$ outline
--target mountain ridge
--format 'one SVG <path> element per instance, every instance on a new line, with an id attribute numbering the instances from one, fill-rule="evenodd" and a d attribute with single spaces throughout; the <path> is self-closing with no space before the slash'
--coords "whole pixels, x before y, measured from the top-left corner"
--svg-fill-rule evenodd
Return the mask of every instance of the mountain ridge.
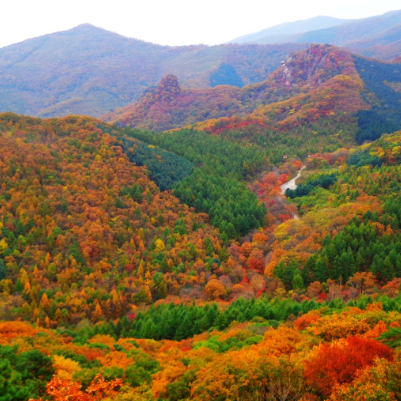
<path id="1" fill-rule="evenodd" d="M 177 47 L 162 46 L 122 36 L 88 24 L 84 24 L 72 29 L 31 39 L 0 49 L 0 111 L 7 111 L 44 117 L 62 116 L 68 114 L 84 114 L 97 117 L 112 109 L 123 106 L 137 100 L 144 91 L 158 82 L 165 74 L 174 73 L 186 87 L 199 88 L 211 86 L 211 76 L 224 63 L 232 67 L 244 84 L 261 81 L 278 66 L 283 57 L 290 51 L 305 48 L 305 45 L 291 44 L 276 46 L 238 45 L 223 45 L 210 47 L 202 45 Z"/>
<path id="2" fill-rule="evenodd" d="M 278 43 L 284 43 L 284 41 L 290 42 L 295 40 L 298 36 L 306 32 L 330 27 L 342 24 L 343 23 L 351 21 L 347 19 L 341 19 L 328 16 L 316 16 L 308 19 L 291 22 L 287 22 L 268 28 L 267 28 L 255 33 L 241 36 L 226 43 L 255 43 L 262 44 L 271 43 L 269 44 Z"/>
<path id="3" fill-rule="evenodd" d="M 377 58 L 385 60 L 391 60 L 399 55 L 401 48 L 401 33 L 391 35 L 391 31 L 397 28 L 401 30 L 401 10 L 395 10 L 377 16 L 347 21 L 326 28 L 318 29 L 311 29 L 307 31 L 287 35 L 283 38 L 288 42 L 330 44 L 343 47 L 348 50 L 360 55 Z M 243 36 L 232 41 L 229 43 L 274 43 L 268 37 L 258 36 L 260 32 Z M 380 37 L 387 37 L 387 48 L 384 49 L 380 48 Z M 292 23 L 296 27 L 298 22 L 311 21 L 305 20 Z M 276 26 L 268 29 L 274 29 Z"/>
<path id="4" fill-rule="evenodd" d="M 137 102 L 111 113 L 105 114 L 102 118 L 107 121 L 144 129 L 152 129 L 160 131 L 180 127 L 194 123 L 199 127 L 203 125 L 202 120 L 207 124 L 212 119 L 236 116 L 243 117 L 254 114 L 258 109 L 267 105 L 285 101 L 292 97 L 307 93 L 311 90 L 320 88 L 324 83 L 337 75 L 358 76 L 350 53 L 340 48 L 326 45 L 312 45 L 306 50 L 287 55 L 278 69 L 271 73 L 267 79 L 262 82 L 238 88 L 227 86 L 219 86 L 212 88 L 200 90 L 196 89 L 192 90 L 182 87 L 180 93 L 168 98 L 157 96 L 151 91 L 146 94 Z M 163 91 L 162 82 L 156 90 L 158 94 Z"/>

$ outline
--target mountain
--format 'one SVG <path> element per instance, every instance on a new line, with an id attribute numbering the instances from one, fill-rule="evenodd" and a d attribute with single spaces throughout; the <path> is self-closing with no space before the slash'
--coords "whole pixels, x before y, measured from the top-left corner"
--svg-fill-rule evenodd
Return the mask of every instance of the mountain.
<path id="1" fill-rule="evenodd" d="M 387 60 L 397 57 L 400 53 L 401 47 L 401 10 L 386 13 L 382 15 L 363 19 L 351 22 L 338 26 L 306 33 L 298 38 L 296 42 L 323 43 L 328 43 L 343 47 L 361 55 Z"/>
<path id="2" fill-rule="evenodd" d="M 161 46 L 129 38 L 86 24 L 69 30 L 39 37 L 0 49 L 0 111 L 8 111 L 44 117 L 59 116 L 70 114 L 84 114 L 94 116 L 99 116 L 112 109 L 124 106 L 138 99 L 146 89 L 155 85 L 165 75 L 169 73 L 175 74 L 183 84 L 190 88 L 198 88 L 214 86 L 223 83 L 241 85 L 263 81 L 269 73 L 279 66 L 281 61 L 287 53 L 306 47 L 301 44 L 271 45 L 264 46 L 248 45 L 195 46 L 173 47 Z"/>
<path id="3" fill-rule="evenodd" d="M 296 42 L 301 35 L 306 32 L 333 27 L 350 21 L 351 20 L 341 19 L 325 16 L 318 16 L 309 19 L 285 23 L 265 29 L 259 32 L 239 37 L 227 43 L 234 43 L 243 44 L 247 43 L 264 44 L 272 44 Z"/>
<path id="4" fill-rule="evenodd" d="M 265 106 L 279 104 L 288 99 L 297 99 L 308 96 L 307 107 L 315 109 L 314 103 L 320 96 L 320 92 L 326 89 L 332 93 L 332 99 L 338 100 L 343 96 L 346 106 L 343 111 L 349 111 L 354 107 L 364 108 L 363 101 L 356 101 L 357 92 L 361 98 L 362 87 L 357 85 L 350 90 L 343 92 L 333 84 L 342 86 L 338 76 L 347 76 L 351 82 L 357 83 L 359 78 L 352 55 L 348 52 L 338 48 L 322 45 L 311 46 L 308 50 L 292 54 L 287 56 L 279 68 L 275 71 L 263 82 L 239 88 L 228 86 L 221 86 L 205 89 L 193 89 L 181 88 L 176 77 L 172 76 L 165 77 L 156 89 L 145 94 L 138 102 L 102 116 L 104 120 L 127 126 L 145 129 L 151 129 L 160 131 L 184 126 L 203 121 L 206 123 L 196 124 L 198 128 L 206 125 L 210 126 L 212 120 L 225 117 L 263 116 Z M 292 117 L 297 119 L 297 112 Z"/>
<path id="5" fill-rule="evenodd" d="M 343 47 L 348 50 L 360 55 L 386 60 L 390 60 L 400 55 L 401 47 L 401 10 L 386 13 L 382 15 L 356 20 L 338 20 L 327 17 L 318 17 L 308 20 L 285 24 L 270 28 L 261 32 L 241 37 L 230 42 L 231 43 L 257 43 L 261 44 L 272 43 L 292 42 L 303 43 L 319 43 L 330 44 Z M 322 26 L 327 23 L 326 27 Z M 288 28 L 288 32 L 284 31 Z"/>
<path id="6" fill-rule="evenodd" d="M 307 50 L 290 54 L 285 59 L 280 67 L 263 82 L 238 88 L 229 86 L 221 86 L 202 90 L 181 88 L 176 77 L 171 75 L 164 78 L 156 89 L 150 91 L 137 102 L 102 116 L 105 120 L 125 126 L 160 131 L 185 127 L 214 133 L 235 129 L 250 129 L 249 124 L 258 131 L 268 128 L 275 131 L 289 133 L 311 124 L 324 124 L 334 134 L 340 120 L 343 127 L 347 126 L 347 141 L 351 139 L 360 142 L 377 139 L 384 133 L 391 133 L 401 128 L 401 65 L 392 63 L 387 63 L 356 56 L 342 49 L 327 45 L 311 45 Z M 305 138 L 306 142 L 312 138 Z"/>
<path id="7" fill-rule="evenodd" d="M 120 125 L 144 129 L 148 129 L 158 131 L 163 131 L 173 128 L 177 128 L 203 120 L 241 113 L 241 97 L 243 92 L 240 88 L 232 86 L 218 86 L 214 88 L 196 89 L 181 88 L 178 78 L 175 75 L 169 74 L 162 79 L 157 87 L 147 90 L 141 98 L 136 102 L 132 104 L 105 114 L 101 118 L 102 120 L 116 123 Z"/>

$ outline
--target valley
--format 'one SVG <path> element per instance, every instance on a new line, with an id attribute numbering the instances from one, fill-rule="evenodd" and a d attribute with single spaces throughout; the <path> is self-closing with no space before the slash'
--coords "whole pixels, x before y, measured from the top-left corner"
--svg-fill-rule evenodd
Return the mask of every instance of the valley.
<path id="1" fill-rule="evenodd" d="M 400 400 L 401 372 L 401 65 L 397 62 L 399 11 L 364 20 L 314 19 L 281 25 L 224 45 L 173 47 L 155 45 L 115 34 L 87 24 L 0 49 L 0 401 L 269 401 L 347 401 Z M 317 38 L 333 38 L 322 45 Z"/>

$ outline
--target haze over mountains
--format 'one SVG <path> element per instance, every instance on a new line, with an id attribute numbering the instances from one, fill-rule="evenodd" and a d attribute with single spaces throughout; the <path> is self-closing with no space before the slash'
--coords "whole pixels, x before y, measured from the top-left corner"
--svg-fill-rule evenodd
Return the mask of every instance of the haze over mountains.
<path id="1" fill-rule="evenodd" d="M 146 89 L 157 84 L 166 73 L 176 74 L 185 86 L 192 88 L 211 86 L 211 74 L 217 71 L 222 64 L 227 63 L 235 70 L 243 84 L 253 83 L 261 81 L 278 66 L 287 53 L 305 48 L 304 44 L 268 45 L 263 46 L 251 45 L 193 46 L 175 47 L 161 46 L 129 38 L 86 24 L 73 29 L 32 39 L 0 49 L 0 111 L 10 111 L 44 117 L 61 116 L 69 114 L 88 114 L 94 116 L 99 116 L 112 109 L 123 106 L 137 100 Z"/>
<path id="2" fill-rule="evenodd" d="M 322 16 L 318 16 L 309 19 L 285 23 L 265 29 L 261 31 L 239 37 L 229 42 L 230 43 L 249 43 L 266 44 L 294 42 L 306 32 L 322 29 L 333 27 L 351 21 L 344 19 L 340 19 L 332 17 Z"/>
<path id="3" fill-rule="evenodd" d="M 370 57 L 386 60 L 390 60 L 400 55 L 401 46 L 401 11 L 392 11 L 382 15 L 358 20 L 343 20 L 327 17 L 316 17 L 311 19 L 289 23 L 282 24 L 262 31 L 257 33 L 246 35 L 233 40 L 229 43 L 248 43 L 269 44 L 289 42 L 302 43 L 322 43 L 331 44 L 343 47 L 355 53 Z"/>
<path id="4" fill-rule="evenodd" d="M 99 117 L 117 108 L 121 108 L 137 102 L 151 88 L 156 87 L 162 78 L 168 74 L 176 76 L 185 94 L 187 89 L 204 89 L 206 98 L 211 93 L 208 88 L 229 84 L 231 89 L 218 89 L 213 92 L 216 96 L 213 103 L 222 102 L 220 109 L 238 92 L 236 88 L 265 81 L 271 73 L 277 69 L 288 54 L 306 49 L 310 43 L 329 43 L 344 47 L 354 53 L 386 60 L 393 60 L 401 54 L 401 11 L 393 11 L 380 16 L 358 20 L 342 20 L 329 17 L 317 17 L 307 20 L 279 25 L 258 33 L 239 38 L 228 44 L 210 47 L 202 45 L 177 47 L 161 46 L 126 37 L 86 24 L 77 27 L 70 30 L 42 36 L 0 49 L 0 112 L 9 111 L 43 117 L 64 116 L 70 114 L 83 114 Z M 203 119 L 219 117 L 224 114 L 214 107 L 213 112 L 204 114 Z M 252 108 L 248 103 L 244 109 L 248 111 Z M 187 122 L 199 121 L 196 116 Z M 221 95 L 226 92 L 231 95 Z"/>

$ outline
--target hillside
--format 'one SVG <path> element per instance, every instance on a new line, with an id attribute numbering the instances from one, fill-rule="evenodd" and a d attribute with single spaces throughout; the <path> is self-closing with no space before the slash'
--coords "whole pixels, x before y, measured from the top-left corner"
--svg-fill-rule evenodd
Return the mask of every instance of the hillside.
<path id="1" fill-rule="evenodd" d="M 338 48 L 326 46 L 312 46 L 307 50 L 286 56 L 280 67 L 275 71 L 263 82 L 239 88 L 224 86 L 200 90 L 192 90 L 181 87 L 176 77 L 172 76 L 165 77 L 157 88 L 148 92 L 136 103 L 106 114 L 102 118 L 106 120 L 133 127 L 156 130 L 160 131 L 180 127 L 202 121 L 206 121 L 203 125 L 195 125 L 199 127 L 210 124 L 207 121 L 222 117 L 244 117 L 250 115 L 265 118 L 261 115 L 264 105 L 273 104 L 295 97 L 293 102 L 297 102 L 296 97 L 304 94 L 303 103 L 308 102 L 307 108 L 314 108 L 313 104 L 319 96 L 320 88 L 328 88 L 338 100 L 341 96 L 343 104 L 341 111 L 357 111 L 363 108 L 368 108 L 361 102 L 352 100 L 356 95 L 353 91 L 361 93 L 362 87 L 356 88 L 349 87 L 348 91 L 338 92 L 335 86 L 339 76 L 348 76 L 353 83 L 359 79 L 351 54 Z M 267 125 L 271 126 L 279 121 L 269 121 Z M 331 111 L 327 103 L 326 112 Z"/>
<path id="2" fill-rule="evenodd" d="M 108 120 L 123 125 L 160 131 L 183 126 L 228 138 L 260 144 L 272 143 L 273 151 L 267 150 L 270 160 L 277 162 L 285 153 L 303 158 L 307 152 L 332 151 L 345 144 L 349 145 L 379 138 L 384 133 L 390 133 L 401 129 L 401 96 L 399 87 L 401 83 L 401 68 L 399 64 L 386 63 L 355 56 L 345 50 L 325 45 L 314 45 L 303 51 L 288 55 L 280 67 L 264 82 L 239 88 L 223 86 L 201 91 L 182 89 L 174 77 L 167 78 L 155 91 L 150 92 L 137 103 L 104 116 Z M 288 142 L 290 137 L 300 145 L 291 148 L 282 145 Z M 169 81 L 176 90 L 171 92 L 166 87 Z"/>
<path id="3" fill-rule="evenodd" d="M 216 118 L 241 112 L 240 102 L 241 92 L 240 88 L 228 85 L 205 89 L 194 89 L 182 88 L 176 76 L 168 73 L 161 81 L 157 87 L 147 90 L 141 98 L 137 102 L 132 104 L 105 114 L 101 118 L 103 121 L 114 122 L 121 125 L 158 131 L 162 131 L 194 123 L 198 121 L 210 118 Z"/>
<path id="4" fill-rule="evenodd" d="M 401 69 L 399 64 L 391 64 L 359 57 L 339 48 L 325 45 L 313 45 L 306 50 L 288 55 L 277 70 L 270 75 L 264 82 L 239 88 L 224 86 L 200 90 L 192 90 L 181 87 L 176 77 L 172 76 L 165 77 L 157 88 L 146 93 L 138 102 L 102 116 L 104 119 L 121 125 L 160 131 L 183 127 L 192 128 L 214 134 L 235 130 L 250 133 L 251 128 L 256 132 L 268 131 L 281 142 L 285 142 L 280 137 L 284 131 L 287 136 L 302 136 L 304 143 L 314 141 L 316 145 L 336 141 L 338 132 L 342 131 L 338 145 L 377 139 L 384 133 L 390 133 L 401 128 L 400 111 L 400 99 Z M 324 133 L 325 138 L 317 142 L 308 134 L 312 132 Z M 315 146 L 310 151 L 317 152 L 319 148 Z"/>
<path id="5" fill-rule="evenodd" d="M 315 43 L 330 44 L 342 47 L 352 52 L 363 56 L 375 58 L 383 60 L 389 60 L 393 59 L 399 55 L 401 50 L 401 11 L 392 11 L 379 16 L 349 21 L 318 17 L 308 20 L 285 24 L 276 26 L 257 33 L 244 36 L 229 42 L 232 43 L 256 43 L 260 44 L 289 42 L 304 43 Z M 287 28 L 288 32 L 284 32 Z"/>
<path id="6" fill-rule="evenodd" d="M 238 256 L 227 251 L 230 242 L 266 225 L 266 208 L 244 183 L 244 178 L 253 176 L 266 162 L 262 152 L 227 144 L 218 138 L 210 141 L 205 138 L 194 139 L 183 157 L 137 140 L 127 131 L 116 130 L 93 118 L 72 116 L 61 119 L 41 120 L 7 113 L 0 115 L 0 165 L 3 172 L 0 178 L 0 205 L 2 212 L 0 224 L 0 319 L 24 318 L 39 323 L 46 320 L 53 326 L 79 323 L 82 319 L 119 318 L 130 312 L 134 304 L 147 304 L 164 299 L 208 299 L 204 289 L 208 282 L 219 279 L 240 282 L 247 267 L 246 259 L 238 266 Z M 257 253 L 249 259 L 251 275 L 259 274 L 262 255 Z M 189 204 L 187 197 L 188 186 L 198 212 L 178 200 L 176 195 Z M 156 183 L 165 189 L 175 188 L 176 196 L 160 190 Z M 238 156 L 234 161 L 229 157 L 234 153 Z M 201 166 L 207 160 L 207 169 Z"/>
<path id="7" fill-rule="evenodd" d="M 280 65 L 281 60 L 290 52 L 306 47 L 301 44 L 271 45 L 264 46 L 248 45 L 238 45 L 170 47 L 156 45 L 129 38 L 86 24 L 69 30 L 39 37 L 0 49 L 0 112 L 8 111 L 44 117 L 61 116 L 72 114 L 99 116 L 112 109 L 126 105 L 138 99 L 146 89 L 155 85 L 165 75 L 171 73 L 176 75 L 184 85 L 190 88 L 203 88 L 223 83 L 230 83 L 239 85 L 259 82 Z M 237 78 L 232 82 L 233 71 Z"/>
<path id="8" fill-rule="evenodd" d="M 153 401 L 254 400 L 263 394 L 273 400 L 282 398 L 342 401 L 385 399 L 398 400 L 387 396 L 398 393 L 400 385 L 401 297 L 399 293 L 401 278 L 400 150 L 401 131 L 383 137 L 367 146 L 342 148 L 333 153 L 312 154 L 305 160 L 306 174 L 296 190 L 285 194 L 299 207 L 299 220 L 286 216 L 267 230 L 254 232 L 253 236 L 227 247 L 205 220 L 206 215 L 196 215 L 168 193 L 160 193 L 147 177 L 146 170 L 130 163 L 124 151 L 124 139 L 143 146 L 134 136 L 174 141 L 176 150 L 196 157 L 179 132 L 159 134 L 134 130 L 115 130 L 97 120 L 77 117 L 45 120 L 2 114 L 1 121 L 2 164 L 1 205 L 3 212 L 0 273 L 9 275 L 0 281 L 2 319 L 0 323 L 0 362 L 4 396 L 14 400 L 42 399 L 82 401 L 119 400 Z M 287 179 L 279 174 L 285 166 L 260 178 L 258 193 L 270 203 L 279 196 L 275 187 Z M 220 141 L 204 133 L 204 145 L 210 142 L 201 159 Z M 76 234 L 81 242 L 70 247 L 69 256 L 63 251 Z M 120 186 L 135 183 L 119 196 Z M 96 201 L 96 195 L 103 195 L 100 209 Z M 36 322 L 10 321 L 19 317 Z M 153 307 L 143 305 L 158 299 Z M 176 163 L 181 165 L 184 159 L 177 156 Z M 145 146 L 159 153 L 161 148 Z M 163 213 L 153 214 L 154 206 Z M 146 184 L 145 193 L 137 189 Z M 88 226 L 92 229 L 79 238 Z"/>

